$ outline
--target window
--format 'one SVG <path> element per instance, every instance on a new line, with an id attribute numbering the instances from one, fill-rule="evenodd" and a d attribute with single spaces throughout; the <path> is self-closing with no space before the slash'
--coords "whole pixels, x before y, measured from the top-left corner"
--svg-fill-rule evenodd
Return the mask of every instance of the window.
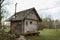
<path id="1" fill-rule="evenodd" d="M 30 24 L 32 24 L 32 21 L 30 21 Z"/>
<path id="2" fill-rule="evenodd" d="M 28 25 L 28 21 L 26 21 L 26 27 Z"/>

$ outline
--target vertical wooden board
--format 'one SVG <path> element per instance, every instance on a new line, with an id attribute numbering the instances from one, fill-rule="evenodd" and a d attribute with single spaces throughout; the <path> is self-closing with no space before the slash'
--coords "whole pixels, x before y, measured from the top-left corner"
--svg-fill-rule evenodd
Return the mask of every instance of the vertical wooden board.
<path id="1" fill-rule="evenodd" d="M 19 34 L 22 32 L 22 23 L 18 22 L 12 22 L 11 25 L 12 26 L 11 29 L 12 33 Z"/>

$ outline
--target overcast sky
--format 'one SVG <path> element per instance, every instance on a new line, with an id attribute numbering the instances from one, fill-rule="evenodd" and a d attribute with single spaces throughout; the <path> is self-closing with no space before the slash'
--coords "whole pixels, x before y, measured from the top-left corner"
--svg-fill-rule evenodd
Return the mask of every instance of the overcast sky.
<path id="1" fill-rule="evenodd" d="M 45 17 L 48 15 L 52 15 L 53 19 L 60 19 L 60 0 L 13 0 L 13 3 L 9 6 L 7 6 L 7 10 L 8 9 L 10 14 L 13 15 L 15 10 L 15 3 L 17 3 L 17 12 L 27 9 L 34 7 L 35 7 L 35 8 L 41 17 Z M 41 15 L 42 15 L 43 16 L 41 16 Z"/>

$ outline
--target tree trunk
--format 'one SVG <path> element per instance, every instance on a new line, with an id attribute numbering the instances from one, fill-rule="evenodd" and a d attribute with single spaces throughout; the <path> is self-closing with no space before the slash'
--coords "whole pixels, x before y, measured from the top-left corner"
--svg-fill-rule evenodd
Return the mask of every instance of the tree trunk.
<path id="1" fill-rule="evenodd" d="M 1 2 L 0 5 L 0 30 L 1 28 L 1 18 L 2 20 L 1 13 L 2 15 L 1 10 Z"/>
<path id="2" fill-rule="evenodd" d="M 0 31 L 2 27 L 1 21 L 2 19 L 1 13 L 2 14 L 1 10 L 2 6 L 1 6 L 4 0 L 0 0 Z"/>

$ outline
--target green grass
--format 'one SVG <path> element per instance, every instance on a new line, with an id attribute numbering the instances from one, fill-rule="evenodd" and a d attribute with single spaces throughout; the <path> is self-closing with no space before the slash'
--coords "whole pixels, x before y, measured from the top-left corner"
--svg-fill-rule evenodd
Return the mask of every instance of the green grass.
<path id="1" fill-rule="evenodd" d="M 38 36 L 31 36 L 30 39 L 33 40 L 60 40 L 60 29 L 55 29 L 57 30 L 53 29 L 45 29 L 41 31 L 40 30 L 40 35 Z"/>

